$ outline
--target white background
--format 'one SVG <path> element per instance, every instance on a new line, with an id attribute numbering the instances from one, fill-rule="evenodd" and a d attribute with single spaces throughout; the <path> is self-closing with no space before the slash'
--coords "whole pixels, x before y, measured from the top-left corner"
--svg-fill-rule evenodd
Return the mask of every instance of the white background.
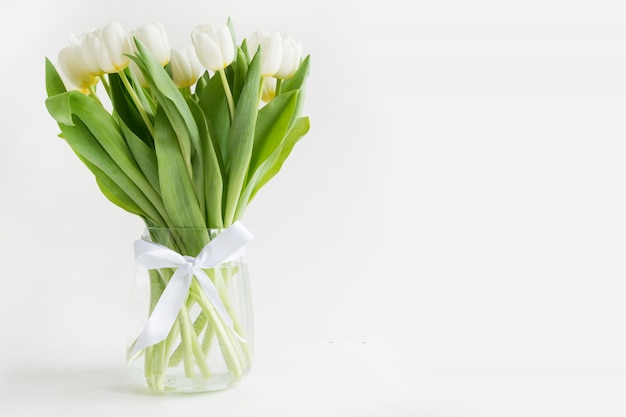
<path id="1" fill-rule="evenodd" d="M 0 4 L 1 73 L 0 82 L 0 250 L 3 269 L 0 291 L 0 415 L 131 416 L 213 415 L 218 416 L 398 416 L 459 417 L 626 416 L 626 298 L 626 26 L 621 1 L 399 1 L 147 1 L 25 0 Z M 285 31 L 301 41 L 313 60 L 305 109 L 313 125 L 278 175 L 251 204 L 243 220 L 255 236 L 247 255 L 252 278 L 257 340 L 256 364 L 250 376 L 235 389 L 210 395 L 154 396 L 134 387 L 124 368 L 126 309 L 133 272 L 132 242 L 141 233 L 141 222 L 103 199 L 92 177 L 57 134 L 59 130 L 44 108 L 44 56 L 55 60 L 69 32 L 82 33 L 117 19 L 129 30 L 155 19 L 164 22 L 174 46 L 189 45 L 189 33 L 196 24 L 225 21 L 231 15 L 240 39 L 258 29 Z"/>

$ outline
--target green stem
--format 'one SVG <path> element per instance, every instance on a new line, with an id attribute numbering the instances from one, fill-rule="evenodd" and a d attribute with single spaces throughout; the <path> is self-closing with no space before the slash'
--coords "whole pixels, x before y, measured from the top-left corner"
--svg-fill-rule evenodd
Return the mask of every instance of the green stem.
<path id="1" fill-rule="evenodd" d="M 190 96 L 191 95 L 191 91 L 190 87 L 181 87 L 183 88 L 179 88 L 179 90 L 182 96 L 186 98 Z"/>
<path id="2" fill-rule="evenodd" d="M 165 354 L 166 366 L 170 367 L 172 366 L 171 359 L 176 351 L 175 349 L 173 354 L 172 350 L 174 345 L 175 340 L 180 334 L 180 328 L 179 323 L 175 322 L 172 329 L 168 335 L 166 339 L 166 352 Z M 181 359 L 182 361 L 182 354 Z M 183 345 L 178 345 L 181 346 Z M 182 353 L 182 348 L 181 351 Z"/>
<path id="3" fill-rule="evenodd" d="M 237 377 L 242 376 L 242 357 L 236 346 L 233 344 L 232 333 L 225 327 L 215 309 L 196 281 L 194 281 L 190 293 L 198 304 L 209 314 L 209 318 L 215 329 L 218 340 L 223 348 L 223 356 L 228 369 Z"/>
<path id="4" fill-rule="evenodd" d="M 185 306 L 182 306 L 179 312 L 178 318 L 181 330 L 181 342 L 183 345 L 183 359 L 185 374 L 186 378 L 193 378 L 194 374 L 193 355 L 193 349 L 191 341 L 192 336 L 192 332 L 187 310 Z"/>
<path id="5" fill-rule="evenodd" d="M 192 344 L 192 348 L 194 355 L 196 359 L 196 363 L 202 374 L 204 378 L 209 378 L 211 375 L 208 365 L 206 357 L 203 352 L 199 341 L 195 334 L 194 334 L 191 340 Z"/>
<path id="6" fill-rule="evenodd" d="M 184 304 L 181 308 L 179 317 L 183 323 L 184 331 L 181 332 L 181 337 L 184 348 L 184 360 L 186 376 L 193 377 L 195 370 L 193 367 L 195 357 L 195 363 L 198 367 L 205 378 L 209 378 L 211 374 L 209 370 L 206 358 L 201 350 L 196 333 L 195 334 L 187 308 Z M 191 372 L 190 372 L 189 365 L 191 368 Z"/>
<path id="7" fill-rule="evenodd" d="M 109 98 L 111 97 L 110 88 L 107 78 L 103 75 L 100 75 L 99 78 L 101 81 Z"/>
<path id="8" fill-rule="evenodd" d="M 153 360 L 154 382 L 155 389 L 159 391 L 164 391 L 165 375 L 166 368 L 165 363 L 165 355 L 166 345 L 165 341 L 162 341 L 155 345 L 154 344 Z"/>
<path id="9" fill-rule="evenodd" d="M 212 342 L 214 338 L 214 329 L 212 325 L 211 327 L 207 321 L 206 326 L 205 334 L 201 343 L 201 347 L 204 353 L 207 355 L 212 345 Z"/>
<path id="10" fill-rule="evenodd" d="M 234 118 L 234 116 L 235 110 L 234 101 L 232 95 L 224 69 L 219 69 L 221 70 L 218 70 L 224 89 L 229 108 L 231 122 Z"/>
<path id="11" fill-rule="evenodd" d="M 280 93 L 282 81 L 281 79 L 276 79 L 275 97 L 279 95 Z"/>
<path id="12" fill-rule="evenodd" d="M 215 273 L 215 277 L 214 281 L 221 299 L 227 311 L 233 322 L 233 327 L 236 333 L 240 335 L 244 334 L 243 330 L 235 310 L 232 305 L 231 299 L 226 292 L 228 283 L 225 281 L 232 278 L 231 273 L 237 274 L 237 270 L 234 266 L 233 268 L 218 268 L 214 269 Z M 249 343 L 239 343 L 247 360 L 250 362 L 252 355 Z M 225 279 L 224 275 L 227 275 Z"/>
<path id="13" fill-rule="evenodd" d="M 101 106 L 102 104 L 102 103 L 98 96 L 96 92 L 95 85 L 91 85 L 89 88 L 90 96 L 94 98 Z"/>
<path id="14" fill-rule="evenodd" d="M 182 360 L 184 351 L 183 346 L 182 339 L 181 341 L 173 352 L 169 355 L 168 366 L 173 367 L 178 366 Z M 202 310 L 192 325 L 197 337 L 207 325 L 208 318 L 207 314 Z M 192 308 L 193 302 L 189 302 L 193 299 L 189 296 L 189 300 L 187 303 L 188 310 Z"/>
<path id="15" fill-rule="evenodd" d="M 149 117 L 139 98 L 137 94 L 131 85 L 125 72 L 122 69 L 119 73 L 121 79 L 130 96 L 134 103 L 148 129 L 150 133 L 154 136 L 154 128 L 152 122 Z"/>
<path id="16" fill-rule="evenodd" d="M 153 370 L 153 346 L 150 346 L 145 349 L 145 358 L 144 374 L 146 378 L 147 383 L 150 388 L 154 387 L 153 379 L 154 375 Z"/>

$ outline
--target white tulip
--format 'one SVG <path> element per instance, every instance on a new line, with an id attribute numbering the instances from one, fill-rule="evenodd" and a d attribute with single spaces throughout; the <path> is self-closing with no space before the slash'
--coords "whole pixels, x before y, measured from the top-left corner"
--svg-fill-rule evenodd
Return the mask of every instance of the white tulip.
<path id="1" fill-rule="evenodd" d="M 104 73 L 99 67 L 85 43 L 88 34 L 82 34 L 78 36 L 71 34 L 69 36 L 69 47 L 72 51 L 73 58 L 82 68 L 93 76 L 98 76 Z"/>
<path id="2" fill-rule="evenodd" d="M 280 67 L 274 76 L 280 79 L 287 79 L 292 78 L 299 66 L 302 54 L 302 47 L 301 43 L 296 41 L 286 34 L 282 34 L 283 45 L 282 52 L 282 61 Z"/>
<path id="3" fill-rule="evenodd" d="M 261 53 L 261 74 L 263 77 L 274 76 L 281 66 L 283 51 L 283 40 L 280 33 L 273 33 L 265 31 L 258 31 L 253 33 L 247 41 L 248 49 L 251 59 L 260 47 Z"/>
<path id="4" fill-rule="evenodd" d="M 127 34 L 121 25 L 115 22 L 111 22 L 105 26 L 85 35 L 83 43 L 83 55 L 90 68 L 98 68 L 99 74 L 106 73 L 116 73 L 121 71 L 128 66 L 130 59 L 127 55 L 132 52 L 130 43 Z"/>
<path id="5" fill-rule="evenodd" d="M 193 47 L 184 47 L 186 48 L 174 49 L 171 50 L 171 58 L 170 65 L 173 82 L 179 88 L 183 88 L 188 87 L 196 83 L 204 71 L 204 68 L 200 62 Z"/>
<path id="6" fill-rule="evenodd" d="M 235 47 L 230 30 L 226 24 L 219 24 L 213 23 L 211 24 L 197 26 L 192 32 L 191 37 L 198 58 L 202 65 L 209 70 L 216 71 L 222 70 L 232 63 L 235 57 Z"/>
<path id="7" fill-rule="evenodd" d="M 164 26 L 161 22 L 155 21 L 138 28 L 130 34 L 131 39 L 135 38 L 143 43 L 155 56 L 158 62 L 164 67 L 170 60 L 170 46 L 168 36 Z M 133 40 L 132 44 L 133 49 L 136 53 L 136 46 Z"/>
<path id="8" fill-rule="evenodd" d="M 263 83 L 262 100 L 267 103 L 272 100 L 275 96 L 276 92 L 276 88 L 277 82 L 276 78 L 270 77 L 265 77 Z"/>
<path id="9" fill-rule="evenodd" d="M 85 92 L 92 86 L 96 84 L 98 80 L 93 74 L 84 60 L 82 54 L 82 50 L 75 45 L 70 45 L 60 50 L 58 56 L 58 65 L 64 78 L 69 82 L 68 89 L 79 89 Z"/>

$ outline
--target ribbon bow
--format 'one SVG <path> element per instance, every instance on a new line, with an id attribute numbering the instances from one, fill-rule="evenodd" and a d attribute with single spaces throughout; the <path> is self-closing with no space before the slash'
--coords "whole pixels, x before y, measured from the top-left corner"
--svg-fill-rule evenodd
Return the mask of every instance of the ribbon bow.
<path id="1" fill-rule="evenodd" d="M 138 240 L 134 242 L 135 260 L 138 265 L 147 269 L 176 268 L 175 272 L 166 286 L 146 324 L 135 343 L 130 356 L 131 358 L 144 348 L 160 342 L 166 338 L 186 298 L 194 276 L 217 312 L 226 325 L 239 337 L 234 330 L 233 321 L 223 304 L 215 285 L 203 270 L 216 267 L 221 264 L 238 258 L 243 255 L 245 245 L 251 240 L 252 236 L 240 222 L 236 222 L 218 235 L 201 250 L 197 257 L 184 256 L 162 245 L 144 240 Z"/>

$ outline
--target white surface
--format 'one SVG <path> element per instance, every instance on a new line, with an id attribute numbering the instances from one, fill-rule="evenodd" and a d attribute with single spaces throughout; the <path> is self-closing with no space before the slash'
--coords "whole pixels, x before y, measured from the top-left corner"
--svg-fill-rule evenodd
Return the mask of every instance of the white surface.
<path id="1" fill-rule="evenodd" d="M 393 409 L 405 414 L 445 406 L 447 410 L 452 406 L 431 397 L 432 387 L 426 382 L 413 352 L 404 348 L 367 343 L 289 343 L 263 343 L 257 351 L 259 358 L 256 368 L 247 379 L 233 389 L 208 394 L 158 395 L 136 387 L 130 382 L 124 369 L 111 360 L 109 352 L 98 352 L 89 358 L 81 354 L 78 360 L 52 363 L 41 362 L 36 368 L 31 365 L 13 367 L 8 373 L 15 395 L 9 396 L 2 403 L 8 415 L 39 415 L 44 410 L 53 410 L 59 415 L 119 416 L 129 415 L 130 410 L 136 410 L 142 415 L 162 416 L 181 415 L 184 410 L 196 410 L 213 415 L 234 416 L 292 416 L 296 411 L 298 415 L 308 416 L 381 415 Z M 413 372 L 413 385 L 395 383 L 404 372 Z M 67 358 L 67 346 L 54 346 L 53 352 L 65 350 L 59 357 Z"/>
<path id="2" fill-rule="evenodd" d="M 223 416 L 348 416 L 609 417 L 626 415 L 626 192 L 626 32 L 621 1 L 387 1 L 383 4 L 352 1 L 178 2 L 34 0 L 0 5 L 0 42 L 4 62 L 0 84 L 0 251 L 4 269 L 0 299 L 0 415 L 104 416 L 209 414 Z M 312 131 L 299 143 L 283 171 L 258 195 L 243 220 L 256 237 L 249 247 L 258 346 L 254 371 L 237 389 L 213 395 L 151 396 L 132 388 L 123 368 L 126 308 L 133 269 L 131 247 L 141 230 L 140 222 L 108 203 L 99 193 L 91 176 L 56 134 L 58 130 L 44 108 L 44 56 L 54 58 L 70 31 L 79 33 L 118 19 L 129 30 L 156 18 L 164 23 L 176 46 L 188 44 L 188 34 L 196 24 L 224 20 L 231 15 L 241 38 L 257 29 L 285 30 L 301 41 L 313 60 L 305 111 L 311 117 Z"/>

